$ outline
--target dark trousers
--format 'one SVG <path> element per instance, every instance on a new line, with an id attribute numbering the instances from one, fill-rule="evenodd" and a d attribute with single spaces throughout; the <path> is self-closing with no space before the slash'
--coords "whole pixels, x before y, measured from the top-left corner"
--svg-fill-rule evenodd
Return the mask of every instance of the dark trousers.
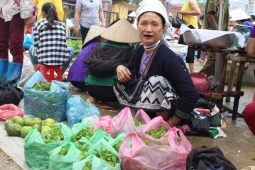
<path id="1" fill-rule="evenodd" d="M 7 22 L 4 21 L 4 19 L 0 18 L 0 59 L 8 59 L 8 51 L 10 48 L 10 51 L 13 57 L 13 62 L 21 64 L 23 64 L 23 49 L 24 29 L 24 20 L 20 18 L 20 14 L 16 14 L 11 21 Z"/>
<path id="2" fill-rule="evenodd" d="M 116 102 L 117 100 L 116 96 L 114 92 L 113 87 L 105 86 L 89 85 L 88 86 L 87 84 L 86 89 L 90 96 L 91 96 L 97 100 L 104 102 Z"/>
<path id="3" fill-rule="evenodd" d="M 82 44 L 84 44 L 85 39 L 89 30 L 89 28 L 86 28 L 81 26 L 81 30 L 82 40 Z"/>

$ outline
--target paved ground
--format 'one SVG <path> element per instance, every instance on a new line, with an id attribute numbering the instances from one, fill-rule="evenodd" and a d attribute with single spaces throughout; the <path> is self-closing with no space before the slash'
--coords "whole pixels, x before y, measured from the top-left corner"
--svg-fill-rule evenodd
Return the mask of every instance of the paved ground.
<path id="1" fill-rule="evenodd" d="M 250 157 L 255 156 L 255 145 L 254 138 L 242 118 L 238 118 L 237 121 L 233 122 L 230 117 L 226 117 L 228 124 L 228 128 L 224 129 L 225 133 L 229 136 L 225 138 L 213 139 L 206 137 L 190 136 L 188 137 L 193 147 L 197 147 L 204 146 L 213 147 L 217 146 L 221 149 L 227 158 L 239 169 L 244 168 L 248 166 L 255 165 L 255 161 L 250 160 Z M 4 130 L 1 121 L 0 124 L 0 163 L 0 170 L 12 170 L 29 169 L 24 161 L 23 152 L 23 139 L 19 138 L 13 138 L 7 137 Z M 254 66 L 251 66 L 247 72 L 245 73 L 243 90 L 245 91 L 245 95 L 241 99 L 240 103 L 239 112 L 243 112 L 242 111 L 245 105 L 251 101 L 254 93 L 255 82 L 255 78 L 253 75 Z M 85 99 L 87 95 L 82 92 L 72 89 L 72 94 L 77 94 L 83 96 Z M 115 114 L 116 112 L 105 110 L 101 110 L 105 114 Z M 197 71 L 201 65 L 196 65 L 196 69 Z"/>

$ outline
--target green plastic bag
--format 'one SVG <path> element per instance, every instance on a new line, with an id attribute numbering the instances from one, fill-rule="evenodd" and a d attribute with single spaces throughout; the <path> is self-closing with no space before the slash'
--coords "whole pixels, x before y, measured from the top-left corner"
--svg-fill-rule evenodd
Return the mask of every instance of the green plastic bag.
<path id="1" fill-rule="evenodd" d="M 49 160 L 49 156 L 51 151 L 64 143 L 65 140 L 66 141 L 67 141 L 71 139 L 72 133 L 70 129 L 65 125 L 61 123 L 59 126 L 64 136 L 64 140 L 64 141 L 60 141 L 57 142 L 45 143 L 40 133 L 37 129 L 33 129 L 26 137 L 24 141 L 24 147 L 25 161 L 34 169 L 46 169 L 48 168 Z"/>
<path id="2" fill-rule="evenodd" d="M 110 167 L 108 163 L 102 160 L 101 160 L 97 157 L 93 155 L 89 155 L 87 158 L 81 161 L 77 162 L 73 164 L 73 170 L 120 170 L 120 167 L 114 166 L 116 167 Z M 87 169 L 84 167 L 85 165 L 87 168 Z"/>
<path id="3" fill-rule="evenodd" d="M 88 155 L 95 155 L 94 159 L 97 157 L 96 160 L 94 160 L 96 165 L 97 165 L 95 170 L 121 170 L 120 162 L 120 158 L 118 154 L 115 150 L 110 144 L 111 143 L 106 142 L 105 139 L 101 139 L 101 140 L 97 142 L 98 143 L 92 146 L 91 147 L 88 153 L 90 154 Z M 94 161 L 93 164 L 94 166 Z"/>
<path id="4" fill-rule="evenodd" d="M 108 133 L 101 129 L 98 129 L 92 137 L 91 136 L 90 142 L 92 146 L 97 144 L 98 141 L 101 141 L 101 139 L 106 139 L 104 140 L 108 142 L 114 139 L 108 134 Z"/>
<path id="5" fill-rule="evenodd" d="M 66 142 L 68 143 L 65 143 L 59 147 L 58 147 L 51 152 L 49 160 L 49 170 L 72 170 L 73 163 L 77 161 L 80 157 L 80 153 L 79 149 L 76 148 L 75 144 L 71 142 Z"/>
<path id="6" fill-rule="evenodd" d="M 114 139 L 109 142 L 112 147 L 118 152 L 119 152 L 119 149 L 121 145 L 122 144 L 124 139 L 126 136 L 126 134 L 122 133 Z"/>
<path id="7" fill-rule="evenodd" d="M 91 145 L 91 144 L 88 139 L 87 139 L 84 137 L 81 138 L 81 139 L 75 142 L 76 149 L 77 147 L 80 151 L 80 156 L 79 160 L 82 160 L 87 158 L 88 156 L 88 152 Z"/>
<path id="8" fill-rule="evenodd" d="M 73 125 L 72 130 L 73 135 L 72 140 L 74 142 L 75 142 L 82 138 L 80 137 L 86 137 L 84 138 L 90 139 L 94 134 L 98 128 L 97 129 L 96 125 L 89 121 L 85 121 L 87 122 L 78 123 Z M 83 130 L 85 129 L 83 128 L 89 128 L 87 129 Z"/>

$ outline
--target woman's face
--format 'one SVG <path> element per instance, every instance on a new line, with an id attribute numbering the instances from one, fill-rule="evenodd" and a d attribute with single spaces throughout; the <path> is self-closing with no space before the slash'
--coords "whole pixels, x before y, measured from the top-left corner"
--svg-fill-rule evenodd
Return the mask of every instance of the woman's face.
<path id="1" fill-rule="evenodd" d="M 162 19 L 156 14 L 152 12 L 147 12 L 143 14 L 140 17 L 138 24 L 138 32 L 141 39 L 144 45 L 148 45 L 147 46 L 155 44 L 161 37 L 165 30 L 165 28 L 162 22 Z"/>

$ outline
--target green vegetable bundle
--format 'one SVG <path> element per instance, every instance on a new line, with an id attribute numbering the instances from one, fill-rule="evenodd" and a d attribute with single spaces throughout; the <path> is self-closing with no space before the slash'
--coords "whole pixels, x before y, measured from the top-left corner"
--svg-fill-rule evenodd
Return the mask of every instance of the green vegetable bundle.
<path id="1" fill-rule="evenodd" d="M 70 129 L 65 125 L 61 123 L 61 124 L 58 125 L 60 130 L 64 137 L 63 140 L 59 141 L 54 141 L 46 143 L 43 138 L 41 134 L 37 129 L 33 129 L 26 137 L 24 141 L 24 147 L 25 161 L 34 169 L 46 169 L 48 168 L 49 160 L 49 153 L 56 148 L 60 146 L 66 141 L 70 140 L 72 135 L 72 133 Z"/>
<path id="2" fill-rule="evenodd" d="M 80 154 L 80 153 L 79 149 L 76 148 L 74 143 L 70 142 L 66 142 L 68 143 L 65 143 L 59 147 L 58 147 L 51 152 L 49 160 L 49 170 L 64 170 L 62 169 L 68 170 L 72 170 L 73 163 L 79 160 Z"/>
<path id="3" fill-rule="evenodd" d="M 102 139 L 95 145 L 90 148 L 89 153 L 91 155 L 95 155 L 96 158 L 98 158 L 97 163 L 98 165 L 102 165 L 101 168 L 102 169 L 104 169 L 106 165 L 109 169 L 120 169 L 120 159 L 118 154 L 116 150 L 111 146 L 109 142 L 107 142 L 103 139 Z"/>
<path id="4" fill-rule="evenodd" d="M 91 122 L 87 121 L 85 122 L 74 124 L 74 126 L 72 128 L 73 135 L 72 140 L 74 142 L 78 141 L 79 140 L 83 137 L 84 137 L 89 140 L 90 140 L 90 139 L 95 133 L 98 128 Z"/>
<path id="5" fill-rule="evenodd" d="M 162 137 L 167 133 L 167 129 L 161 126 L 158 127 L 158 128 L 151 130 L 145 133 L 156 139 L 160 139 Z"/>
<path id="6" fill-rule="evenodd" d="M 51 83 L 47 82 L 38 82 L 34 84 L 33 88 L 38 91 L 50 91 Z"/>

